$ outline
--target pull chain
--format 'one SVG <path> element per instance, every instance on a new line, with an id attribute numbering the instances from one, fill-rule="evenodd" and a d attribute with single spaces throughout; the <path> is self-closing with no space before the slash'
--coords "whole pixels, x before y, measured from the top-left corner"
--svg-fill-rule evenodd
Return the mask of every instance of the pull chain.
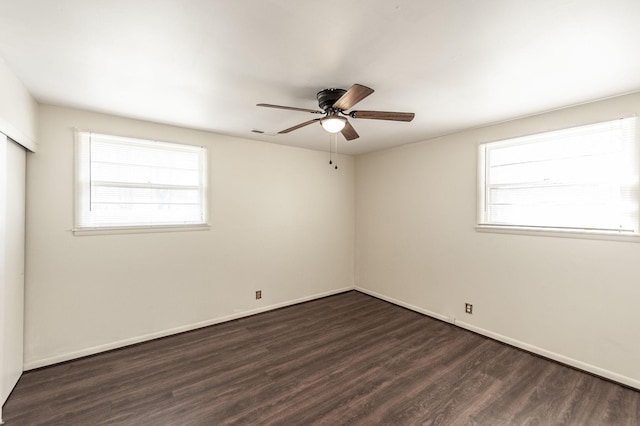
<path id="1" fill-rule="evenodd" d="M 330 155 L 330 159 L 329 163 L 330 165 L 335 164 L 334 168 L 337 170 L 338 169 L 337 160 L 338 154 L 338 150 L 337 133 L 334 133 L 330 134 L 330 144 L 329 142 L 330 150 L 329 148 Z M 334 162 L 333 152 L 333 148 L 335 144 L 335 160 Z"/>
<path id="2" fill-rule="evenodd" d="M 335 165 L 335 170 L 339 169 L 338 168 L 338 141 L 337 134 L 333 134 L 334 139 L 335 143 L 335 158 L 336 156 Z"/>

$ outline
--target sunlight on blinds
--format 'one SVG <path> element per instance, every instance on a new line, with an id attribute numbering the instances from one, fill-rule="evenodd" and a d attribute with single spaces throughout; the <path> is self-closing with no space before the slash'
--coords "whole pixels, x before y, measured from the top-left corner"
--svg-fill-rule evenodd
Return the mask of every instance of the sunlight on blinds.
<path id="1" fill-rule="evenodd" d="M 199 224 L 206 224 L 206 148 L 195 146 L 135 139 L 85 132 L 77 132 L 77 196 L 76 227 L 148 226 Z"/>
<path id="2" fill-rule="evenodd" d="M 484 144 L 480 145 L 480 161 L 483 168 L 482 178 L 480 224 L 510 226 L 576 229 L 638 234 L 638 160 L 636 130 L 636 121 L 635 117 Z"/>

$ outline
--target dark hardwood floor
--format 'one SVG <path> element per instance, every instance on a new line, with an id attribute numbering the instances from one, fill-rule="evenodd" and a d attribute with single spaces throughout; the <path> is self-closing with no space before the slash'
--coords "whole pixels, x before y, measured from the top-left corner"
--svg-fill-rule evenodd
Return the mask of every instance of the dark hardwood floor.
<path id="1" fill-rule="evenodd" d="M 450 425 L 640 425 L 640 392 L 606 381 L 377 299 L 353 291 L 25 373 L 2 410 L 7 425 L 261 425 L 265 424 L 298 425 L 384 424 L 393 425 L 437 424 Z"/>

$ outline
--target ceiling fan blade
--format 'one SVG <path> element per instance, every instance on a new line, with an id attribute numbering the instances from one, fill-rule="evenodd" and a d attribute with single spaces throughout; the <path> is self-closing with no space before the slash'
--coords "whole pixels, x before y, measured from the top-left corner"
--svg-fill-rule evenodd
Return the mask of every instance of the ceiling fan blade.
<path id="1" fill-rule="evenodd" d="M 318 119 L 313 119 L 302 123 L 297 125 L 278 132 L 278 134 L 285 134 L 298 129 L 319 121 L 320 121 L 320 118 L 316 118 Z"/>
<path id="2" fill-rule="evenodd" d="M 277 109 L 281 109 L 306 112 L 321 114 L 324 114 L 324 112 L 317 110 L 308 109 L 304 108 L 293 107 L 276 105 L 263 103 L 260 103 L 255 106 L 273 108 Z"/>
<path id="3" fill-rule="evenodd" d="M 344 128 L 341 131 L 342 135 L 346 138 L 345 139 L 349 141 L 352 140 L 359 138 L 358 134 L 350 123 L 347 121 Z"/>
<path id="4" fill-rule="evenodd" d="M 346 92 L 331 106 L 335 109 L 343 110 L 347 110 L 354 106 L 354 105 L 373 93 L 375 91 L 368 87 L 358 84 L 354 84 Z"/>
<path id="5" fill-rule="evenodd" d="M 372 111 L 353 111 L 348 115 L 353 118 L 364 119 L 389 120 L 396 121 L 401 121 L 408 122 L 412 121 L 415 115 L 414 113 L 400 112 L 373 111 Z"/>

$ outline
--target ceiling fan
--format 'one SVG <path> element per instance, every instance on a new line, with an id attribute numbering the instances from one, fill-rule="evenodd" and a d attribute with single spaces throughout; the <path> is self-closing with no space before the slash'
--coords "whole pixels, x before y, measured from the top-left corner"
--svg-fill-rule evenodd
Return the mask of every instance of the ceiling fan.
<path id="1" fill-rule="evenodd" d="M 314 123 L 319 122 L 328 133 L 341 133 L 348 141 L 360 137 L 346 117 L 357 119 L 369 119 L 411 122 L 416 114 L 405 112 L 370 111 L 346 111 L 375 91 L 371 88 L 358 84 L 354 84 L 347 90 L 335 88 L 321 90 L 316 96 L 319 106 L 322 111 L 310 109 L 261 103 L 256 106 L 306 112 L 325 115 L 324 117 L 312 119 L 278 132 L 278 134 L 285 134 Z"/>

